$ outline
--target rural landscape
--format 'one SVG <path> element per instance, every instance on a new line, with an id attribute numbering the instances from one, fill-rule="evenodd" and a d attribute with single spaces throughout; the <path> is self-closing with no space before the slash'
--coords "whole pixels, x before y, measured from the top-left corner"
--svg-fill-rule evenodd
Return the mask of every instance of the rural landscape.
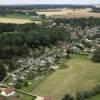
<path id="1" fill-rule="evenodd" d="M 88 5 L 70 5 L 64 4 L 58 5 L 54 4 L 50 5 L 49 4 L 43 5 L 0 5 L 0 100 L 100 100 L 100 4 Z"/>

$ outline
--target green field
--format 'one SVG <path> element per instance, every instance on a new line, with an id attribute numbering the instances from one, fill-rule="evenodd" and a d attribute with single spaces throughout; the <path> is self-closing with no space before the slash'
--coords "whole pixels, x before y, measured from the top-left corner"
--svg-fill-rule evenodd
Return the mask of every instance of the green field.
<path id="1" fill-rule="evenodd" d="M 19 14 L 11 14 L 4 16 L 0 16 L 0 23 L 14 23 L 19 24 L 32 23 L 33 22 L 37 24 L 41 24 L 42 22 L 43 21 L 39 18 L 30 16 L 31 15 Z"/>
<path id="2" fill-rule="evenodd" d="M 38 86 L 37 88 L 33 89 L 32 93 L 35 94 L 42 96 L 50 96 L 54 99 L 52 100 L 61 100 L 66 93 L 71 94 L 73 96 L 75 96 L 76 91 L 82 91 L 92 89 L 96 84 L 100 83 L 100 76 L 99 78 L 100 72 L 100 64 L 98 63 L 93 63 L 92 60 L 91 62 L 87 56 L 75 55 L 68 61 L 66 59 L 65 62 L 66 66 L 70 66 L 69 67 L 64 69 L 60 69 L 56 71 L 52 74 L 45 80 L 39 85 Z M 100 100 L 98 99 L 90 99 L 93 100 Z"/>
<path id="3" fill-rule="evenodd" d="M 26 19 L 31 19 L 31 16 L 22 14 L 8 14 L 4 16 L 0 16 L 2 19 L 2 17 L 5 18 L 13 18 Z"/>
<path id="4" fill-rule="evenodd" d="M 100 94 L 97 95 L 92 97 L 93 98 L 87 99 L 90 100 L 100 100 Z"/>

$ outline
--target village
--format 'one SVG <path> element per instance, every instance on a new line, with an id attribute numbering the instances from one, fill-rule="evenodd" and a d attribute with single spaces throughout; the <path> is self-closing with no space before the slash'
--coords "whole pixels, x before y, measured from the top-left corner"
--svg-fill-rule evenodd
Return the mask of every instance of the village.
<path id="1" fill-rule="evenodd" d="M 60 68 L 56 65 L 61 62 L 64 58 L 65 59 L 68 54 L 67 55 L 67 50 L 70 48 L 71 53 L 80 54 L 88 54 L 92 55 L 94 51 L 95 51 L 97 47 L 100 47 L 100 38 L 93 39 L 92 37 L 97 36 L 98 36 L 99 32 L 99 28 L 95 27 L 90 29 L 87 27 L 86 29 L 82 30 L 81 31 L 80 27 L 74 28 L 69 25 L 64 25 L 61 23 L 59 27 L 63 27 L 69 29 L 72 41 L 72 44 L 71 42 L 63 43 L 58 43 L 58 47 L 53 47 L 52 50 L 48 48 L 45 48 L 45 52 L 44 53 L 40 55 L 40 57 L 35 58 L 31 56 L 31 57 L 24 58 L 18 59 L 17 63 L 20 65 L 20 68 L 19 68 L 13 72 L 12 73 L 8 73 L 7 79 L 6 79 L 1 83 L 1 87 L 4 83 L 5 85 L 5 80 L 10 79 L 9 83 L 6 84 L 10 87 L 6 88 L 0 88 L 1 93 L 0 94 L 4 97 L 2 98 L 7 97 L 8 99 L 6 100 L 19 100 L 21 99 L 14 94 L 16 94 L 14 90 L 14 88 L 18 88 L 19 89 L 21 88 L 21 84 L 25 84 L 25 86 L 32 85 L 32 83 L 27 81 L 30 80 L 36 80 L 41 78 L 45 76 L 44 75 L 50 71 L 54 71 Z M 53 21 L 47 24 L 49 25 L 45 27 L 54 27 L 55 23 Z M 44 99 L 44 97 L 36 96 L 37 99 L 35 100 L 50 100 L 48 99 Z M 51 97 L 47 97 L 45 98 L 49 98 Z M 0 99 L 0 100 L 4 100 L 2 99 Z"/>

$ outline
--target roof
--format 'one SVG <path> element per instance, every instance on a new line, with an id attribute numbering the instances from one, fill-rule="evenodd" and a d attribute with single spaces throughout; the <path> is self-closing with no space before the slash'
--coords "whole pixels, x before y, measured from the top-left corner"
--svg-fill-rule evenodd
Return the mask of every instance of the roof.
<path id="1" fill-rule="evenodd" d="M 13 92 L 14 92 L 14 88 L 7 88 L 3 90 L 6 94 L 7 95 Z"/>

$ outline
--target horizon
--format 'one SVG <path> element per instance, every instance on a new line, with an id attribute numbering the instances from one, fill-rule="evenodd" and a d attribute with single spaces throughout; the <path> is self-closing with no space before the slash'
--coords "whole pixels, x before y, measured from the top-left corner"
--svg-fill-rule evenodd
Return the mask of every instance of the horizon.
<path id="1" fill-rule="evenodd" d="M 41 5 L 47 5 L 51 6 L 54 5 L 59 6 L 63 5 L 68 6 L 66 5 L 70 6 L 68 5 L 73 6 L 87 6 L 100 5 L 100 3 L 98 4 L 0 4 L 0 6 L 27 6 L 31 5 L 29 6 L 34 5 L 38 5 L 36 6 Z"/>
<path id="2" fill-rule="evenodd" d="M 15 0 L 17 1 L 12 0 L 8 1 L 10 0 L 0 0 L 0 5 L 96 5 L 100 4 L 100 0 L 69 0 L 71 1 L 67 0 L 54 0 L 56 1 L 50 0 L 33 0 L 35 1 L 31 0 Z"/>

